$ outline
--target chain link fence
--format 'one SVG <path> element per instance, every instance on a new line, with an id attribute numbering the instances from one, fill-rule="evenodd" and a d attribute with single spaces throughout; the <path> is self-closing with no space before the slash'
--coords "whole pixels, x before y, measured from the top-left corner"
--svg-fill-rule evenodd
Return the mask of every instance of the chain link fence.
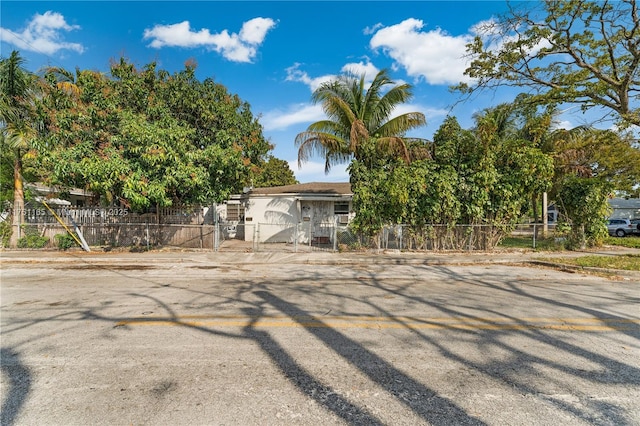
<path id="1" fill-rule="evenodd" d="M 385 226 L 376 236 L 366 236 L 356 233 L 349 225 L 336 223 L 316 223 L 309 221 L 297 223 L 215 223 L 198 209 L 162 211 L 162 215 L 157 213 L 142 215 L 131 214 L 121 209 L 92 209 L 60 210 L 59 214 L 66 223 L 66 227 L 56 220 L 52 212 L 41 209 L 25 210 L 25 223 L 20 229 L 21 234 L 34 236 L 44 243 L 41 247 L 53 248 L 57 246 L 57 235 L 66 235 L 68 230 L 79 230 L 89 247 L 112 248 L 129 248 L 133 250 L 146 250 L 159 247 L 170 247 L 219 251 L 270 251 L 291 252 L 389 250 L 410 251 L 492 251 L 500 241 L 516 242 L 515 246 L 536 248 L 539 244 L 560 237 L 552 226 L 546 228 L 541 224 L 526 224 L 505 226 L 479 225 L 424 225 L 420 227 L 404 225 Z"/>
<path id="2" fill-rule="evenodd" d="M 109 224 L 99 224 L 79 225 L 78 229 L 83 238 L 90 247 L 105 249 L 116 248 L 129 248 L 133 250 L 147 250 L 160 247 L 169 247 L 214 250 L 216 246 L 215 225 L 153 224 L 111 223 Z M 23 235 L 38 235 L 44 243 L 41 247 L 30 247 L 33 248 L 57 248 L 57 235 L 68 235 L 67 229 L 58 223 L 25 224 L 22 228 Z"/>
<path id="3" fill-rule="evenodd" d="M 245 230 L 245 241 L 252 241 L 251 248 L 255 251 L 280 251 L 291 252 L 388 250 L 411 251 L 487 251 L 495 249 L 498 244 L 506 239 L 517 247 L 525 247 L 536 248 L 540 242 L 556 241 L 558 237 L 553 226 L 545 226 L 541 224 L 524 224 L 512 226 L 474 225 L 426 225 L 422 227 L 403 225 L 385 226 L 377 235 L 370 237 L 356 233 L 349 226 L 325 224 L 314 226 L 308 223 L 294 224 L 255 224 Z"/>

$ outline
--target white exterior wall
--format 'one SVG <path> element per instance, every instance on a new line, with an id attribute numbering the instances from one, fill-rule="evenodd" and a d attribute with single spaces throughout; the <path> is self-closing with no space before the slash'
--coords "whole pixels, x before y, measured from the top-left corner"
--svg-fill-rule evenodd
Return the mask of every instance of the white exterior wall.
<path id="1" fill-rule="evenodd" d="M 260 242 L 280 242 L 293 243 L 293 239 L 295 234 L 295 227 L 300 221 L 297 200 L 293 197 L 254 197 L 248 199 L 245 204 L 245 241 L 252 241 L 255 237 Z M 257 231 L 258 235 L 254 235 Z"/>
<path id="2" fill-rule="evenodd" d="M 245 216 L 244 237 L 245 241 L 252 241 L 256 239 L 260 242 L 287 243 L 293 243 L 296 236 L 298 244 L 308 244 L 312 239 L 325 238 L 332 238 L 337 219 L 334 213 L 334 202 L 347 201 L 343 199 L 329 200 L 321 200 L 307 199 L 303 196 L 295 196 L 252 196 L 245 201 Z"/>

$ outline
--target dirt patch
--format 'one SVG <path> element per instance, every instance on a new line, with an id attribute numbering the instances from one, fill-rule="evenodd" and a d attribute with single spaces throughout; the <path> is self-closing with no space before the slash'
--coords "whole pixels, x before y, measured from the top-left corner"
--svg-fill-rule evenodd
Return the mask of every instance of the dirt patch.
<path id="1" fill-rule="evenodd" d="M 117 265 L 111 264 L 107 265 L 89 264 L 87 265 L 81 265 L 63 266 L 57 267 L 54 269 L 63 270 L 98 270 L 135 271 L 146 270 L 155 268 L 155 266 L 149 265 Z"/>

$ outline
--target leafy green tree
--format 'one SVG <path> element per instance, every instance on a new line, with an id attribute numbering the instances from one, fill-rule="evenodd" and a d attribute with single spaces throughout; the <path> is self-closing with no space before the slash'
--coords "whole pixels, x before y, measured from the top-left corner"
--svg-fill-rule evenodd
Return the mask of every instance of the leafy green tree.
<path id="1" fill-rule="evenodd" d="M 640 185 L 640 149 L 631 134 L 615 132 L 610 130 L 601 130 L 588 127 L 579 127 L 572 129 L 559 129 L 553 132 L 550 139 L 551 146 L 550 150 L 554 156 L 555 162 L 554 195 L 558 193 L 561 186 L 567 176 L 590 177 L 596 177 L 611 183 L 614 190 L 631 193 Z"/>
<path id="2" fill-rule="evenodd" d="M 118 201 L 134 209 L 224 200 L 250 182 L 253 169 L 264 163 L 271 146 L 264 138 L 261 125 L 251 113 L 249 105 L 227 91 L 225 87 L 208 78 L 201 82 L 195 76 L 195 64 L 188 63 L 182 71 L 171 74 L 157 68 L 155 63 L 148 64 L 140 70 L 124 59 L 111 64 L 111 76 L 89 71 L 76 70 L 75 76 L 63 70 L 53 69 L 44 77 L 49 84 L 40 109 L 47 131 L 43 135 L 44 144 L 52 148 L 41 162 L 43 170 L 51 170 L 46 183 L 67 186 L 82 187 L 100 195 L 107 203 Z"/>
<path id="3" fill-rule="evenodd" d="M 490 202 L 490 189 L 496 179 L 496 172 L 493 166 L 493 152 L 487 143 L 483 144 L 478 141 L 475 134 L 470 130 L 462 129 L 455 117 L 447 117 L 434 135 L 434 149 L 435 155 L 434 159 L 438 164 L 451 168 L 457 180 L 455 194 L 461 205 L 459 221 L 464 224 L 477 224 L 483 221 L 485 214 L 485 208 Z"/>
<path id="4" fill-rule="evenodd" d="M 267 161 L 260 165 L 256 166 L 254 172 L 253 184 L 255 188 L 264 187 L 279 186 L 290 185 L 299 183 L 289 165 L 285 160 L 278 159 L 272 155 L 269 155 Z"/>
<path id="5" fill-rule="evenodd" d="M 352 226 L 356 231 L 369 236 L 375 236 L 387 224 L 397 224 L 402 223 L 406 213 L 405 207 L 409 200 L 408 176 L 409 172 L 404 162 L 395 158 L 380 157 L 375 155 L 377 142 L 374 138 L 362 142 L 359 148 L 360 154 L 366 160 L 354 159 L 348 167 L 353 194 L 353 206 L 356 213 Z"/>
<path id="6" fill-rule="evenodd" d="M 0 145 L 4 148 L 0 150 L 0 210 L 5 211 L 13 204 L 14 188 L 13 169 L 14 163 L 13 156 L 10 149 L 4 149 L 7 146 L 3 140 Z M 0 138 L 4 138 L 4 134 L 0 132 Z"/>
<path id="7" fill-rule="evenodd" d="M 605 220 L 611 212 L 608 203 L 608 199 L 612 189 L 612 184 L 600 178 L 582 178 L 575 176 L 568 176 L 561 188 L 559 195 L 560 205 L 571 226 L 567 247 L 583 249 L 589 246 L 600 246 L 607 235 Z"/>
<path id="8" fill-rule="evenodd" d="M 396 85 L 389 77 L 386 70 L 381 70 L 367 88 L 364 75 L 345 74 L 332 81 L 324 83 L 312 94 L 313 103 L 320 103 L 328 119 L 312 123 L 306 131 L 296 135 L 295 143 L 298 148 L 298 160 L 300 165 L 316 154 L 325 158 L 325 170 L 329 171 L 332 166 L 349 162 L 352 158 L 363 160 L 361 147 L 372 139 L 376 141 L 376 156 L 410 158 L 407 144 L 411 139 L 406 137 L 407 132 L 427 124 L 424 115 L 417 112 L 406 113 L 391 118 L 394 108 L 410 100 L 412 95 L 411 86 L 407 84 Z"/>
<path id="9" fill-rule="evenodd" d="M 443 246 L 445 239 L 456 241 L 455 224 L 488 225 L 481 230 L 472 231 L 475 246 L 493 247 L 521 217 L 534 193 L 544 191 L 549 187 L 553 173 L 553 161 L 551 156 L 543 153 L 533 140 L 528 140 L 523 129 L 517 126 L 512 105 L 501 105 L 476 116 L 476 127 L 470 130 L 462 129 L 454 117 L 447 117 L 436 132 L 432 145 L 420 147 L 429 152 L 429 157 L 407 163 L 398 158 L 392 159 L 376 156 L 376 141 L 372 139 L 360 146 L 360 159 L 354 159 L 349 168 L 354 198 L 354 206 L 357 213 L 353 224 L 356 229 L 373 237 L 387 224 L 411 224 L 416 240 L 433 225 L 443 225 L 430 234 L 437 246 Z"/>
<path id="10" fill-rule="evenodd" d="M 471 94 L 479 90 L 507 85 L 526 89 L 531 95 L 530 100 L 539 104 L 551 105 L 565 103 L 577 103 L 585 110 L 595 106 L 602 107 L 613 115 L 624 125 L 640 125 L 639 91 L 640 41 L 640 20 L 636 0 L 592 1 L 577 0 L 528 2 L 512 6 L 509 13 L 494 22 L 490 22 L 468 47 L 468 52 L 472 62 L 464 73 L 475 80 L 470 85 L 462 84 L 456 87 L 464 93 Z"/>
<path id="11" fill-rule="evenodd" d="M 511 105 L 503 105 L 487 110 L 476 116 L 476 127 L 470 131 L 462 129 L 455 118 L 450 117 L 445 120 L 434 136 L 434 159 L 441 167 L 445 166 L 450 170 L 449 175 L 456 181 L 451 185 L 460 207 L 459 223 L 467 224 L 490 225 L 493 233 L 487 236 L 488 240 L 483 243 L 489 246 L 495 245 L 521 216 L 533 194 L 545 190 L 550 184 L 553 173 L 553 164 L 551 156 L 545 154 L 532 142 L 524 139 L 512 121 Z"/>
<path id="12" fill-rule="evenodd" d="M 8 151 L 13 158 L 13 198 L 12 233 L 10 243 L 11 247 L 15 247 L 20 236 L 20 226 L 24 221 L 24 201 L 23 168 L 25 157 L 32 148 L 37 134 L 37 122 L 35 116 L 34 103 L 39 86 L 37 77 L 23 68 L 24 61 L 17 51 L 13 51 L 9 57 L 0 60 L 0 125 L 2 149 Z"/>

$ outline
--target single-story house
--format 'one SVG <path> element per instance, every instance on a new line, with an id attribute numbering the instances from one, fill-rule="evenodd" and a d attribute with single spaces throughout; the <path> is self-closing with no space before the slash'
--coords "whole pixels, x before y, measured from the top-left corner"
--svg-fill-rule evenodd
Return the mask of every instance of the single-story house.
<path id="1" fill-rule="evenodd" d="M 624 218 L 629 219 L 640 218 L 640 198 L 613 198 L 609 200 L 609 204 L 613 211 L 611 215 L 612 218 Z"/>
<path id="2" fill-rule="evenodd" d="M 65 189 L 47 186 L 41 183 L 28 183 L 24 186 L 35 194 L 35 201 L 39 202 L 46 201 L 49 205 L 60 206 L 66 206 L 82 207 L 94 205 L 93 203 L 95 196 L 92 192 L 77 188 Z M 63 194 L 64 199 L 60 198 L 60 194 Z"/>
<path id="3" fill-rule="evenodd" d="M 242 194 L 232 196 L 227 202 L 223 212 L 219 210 L 220 218 L 226 226 L 229 237 L 241 238 L 247 241 L 292 243 L 309 244 L 307 243 L 330 244 L 337 224 L 346 226 L 354 216 L 352 205 L 353 194 L 350 183 L 307 183 L 273 187 L 248 189 Z"/>
<path id="4" fill-rule="evenodd" d="M 631 219 L 640 218 L 640 198 L 610 198 L 608 201 L 611 211 L 610 218 L 621 218 Z M 552 224 L 556 223 L 558 219 L 559 213 L 557 206 L 555 204 L 551 204 L 548 208 L 548 222 Z"/>

